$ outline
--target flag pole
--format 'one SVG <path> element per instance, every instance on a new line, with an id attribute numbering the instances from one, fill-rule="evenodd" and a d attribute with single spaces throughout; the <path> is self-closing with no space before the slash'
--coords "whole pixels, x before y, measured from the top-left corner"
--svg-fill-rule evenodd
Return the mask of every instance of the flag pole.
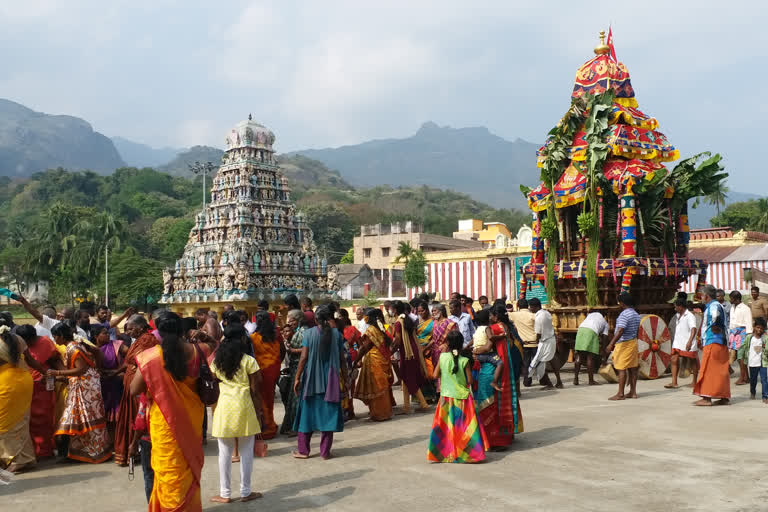
<path id="1" fill-rule="evenodd" d="M 105 305 L 108 309 L 109 308 L 109 304 L 108 283 L 108 245 L 105 245 Z"/>

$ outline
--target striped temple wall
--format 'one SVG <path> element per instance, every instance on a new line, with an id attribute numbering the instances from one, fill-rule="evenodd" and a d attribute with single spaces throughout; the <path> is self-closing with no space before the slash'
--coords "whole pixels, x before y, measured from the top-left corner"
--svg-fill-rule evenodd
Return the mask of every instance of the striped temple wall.
<path id="1" fill-rule="evenodd" d="M 427 283 L 424 287 L 408 289 L 408 300 L 423 292 L 437 293 L 441 300 L 447 300 L 453 291 L 472 297 L 476 300 L 484 294 L 492 301 L 503 296 L 512 300 L 516 295 L 517 274 L 508 257 L 489 260 L 477 260 L 427 263 Z M 744 268 L 752 268 L 768 273 L 768 260 L 757 261 L 709 263 L 707 275 L 707 283 L 724 290 L 728 293 L 733 290 L 737 290 L 747 295 L 751 284 L 744 280 Z M 681 290 L 691 294 L 695 292 L 698 275 L 693 275 L 681 285 Z"/>
<path id="2" fill-rule="evenodd" d="M 491 301 L 503 297 L 514 298 L 515 275 L 509 258 L 500 258 L 489 260 L 474 260 L 428 263 L 426 268 L 427 274 L 427 284 L 423 287 L 408 289 L 408 300 L 423 292 L 436 293 L 440 300 L 447 300 L 452 292 L 456 292 L 472 297 L 476 300 L 481 296 L 487 296 Z"/>
<path id="3" fill-rule="evenodd" d="M 753 268 L 764 272 L 768 272 L 768 261 L 764 260 L 757 260 L 755 261 L 729 262 L 709 263 L 707 273 L 707 283 L 713 285 L 715 288 L 722 289 L 728 294 L 731 290 L 737 290 L 744 294 L 748 294 L 751 285 L 744 280 L 744 268 Z M 689 276 L 688 280 L 681 285 L 681 290 L 691 294 L 695 292 L 698 276 Z"/>

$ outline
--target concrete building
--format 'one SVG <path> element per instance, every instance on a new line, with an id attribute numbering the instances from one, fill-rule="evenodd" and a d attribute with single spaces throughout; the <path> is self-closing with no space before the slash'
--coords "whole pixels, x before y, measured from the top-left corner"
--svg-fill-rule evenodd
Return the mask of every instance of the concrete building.
<path id="1" fill-rule="evenodd" d="M 475 240 L 464 240 L 438 235 L 424 233 L 422 225 L 410 221 L 397 223 L 369 225 L 361 226 L 360 236 L 354 238 L 354 264 L 366 264 L 375 270 L 390 268 L 391 261 L 398 256 L 398 247 L 401 242 L 409 242 L 413 248 L 422 250 L 425 254 L 440 251 L 466 249 L 482 249 L 482 243 Z"/>
<path id="2" fill-rule="evenodd" d="M 476 219 L 459 220 L 458 230 L 452 234 L 454 239 L 469 240 L 473 240 L 481 242 L 486 249 L 507 247 L 509 241 L 513 238 L 511 233 L 504 223 L 496 222 L 486 222 Z"/>
<path id="3" fill-rule="evenodd" d="M 36 282 L 28 282 L 22 283 L 20 288 L 18 291 L 31 302 L 37 304 L 44 304 L 48 302 L 49 298 L 49 283 L 46 281 L 40 281 Z M 0 296 L 0 304 L 18 304 L 18 302 L 5 296 Z M 10 288 L 16 284 L 11 281 L 8 276 L 4 276 L 4 280 Z"/>

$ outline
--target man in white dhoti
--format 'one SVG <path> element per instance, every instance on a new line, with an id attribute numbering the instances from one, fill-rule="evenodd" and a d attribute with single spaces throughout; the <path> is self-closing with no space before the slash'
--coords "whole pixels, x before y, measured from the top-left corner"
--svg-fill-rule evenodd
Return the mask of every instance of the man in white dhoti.
<path id="1" fill-rule="evenodd" d="M 556 339 L 551 314 L 547 311 L 541 308 L 540 299 L 533 298 L 528 301 L 529 308 L 535 315 L 534 329 L 536 334 L 537 342 L 537 351 L 530 364 L 529 371 L 529 376 L 537 378 L 540 384 L 544 386 L 544 389 L 561 388 L 563 387 L 559 372 L 560 365 L 556 353 Z M 556 384 L 553 386 L 547 374 L 547 364 L 549 363 L 556 377 Z"/>

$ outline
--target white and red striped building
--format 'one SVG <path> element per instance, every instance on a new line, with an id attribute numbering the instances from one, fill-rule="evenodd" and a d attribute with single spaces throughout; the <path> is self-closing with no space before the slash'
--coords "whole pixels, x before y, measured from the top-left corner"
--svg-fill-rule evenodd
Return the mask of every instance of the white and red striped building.
<path id="1" fill-rule="evenodd" d="M 492 299 L 511 296 L 512 261 L 508 258 L 489 258 L 479 254 L 463 255 L 452 251 L 450 256 L 457 259 L 449 259 L 445 261 L 428 261 L 427 268 L 427 282 L 424 287 L 408 289 L 408 299 L 423 292 L 434 293 L 442 299 L 448 298 L 451 293 L 455 292 L 475 298 L 482 296 L 486 296 Z M 433 254 L 434 258 L 428 259 L 437 259 L 438 254 Z M 470 251 L 474 253 L 479 251 Z"/>
<path id="2" fill-rule="evenodd" d="M 768 234 L 759 232 L 741 231 L 734 233 L 730 227 L 705 229 L 692 230 L 689 253 L 690 258 L 703 259 L 708 262 L 708 267 L 706 281 L 716 288 L 723 289 L 727 295 L 730 291 L 737 290 L 744 294 L 748 294 L 752 283 L 747 280 L 747 272 L 750 268 L 768 273 Z M 690 293 L 695 291 L 698 276 L 692 276 L 681 286 L 681 290 Z"/>
<path id="3" fill-rule="evenodd" d="M 505 297 L 511 300 L 516 297 L 519 280 L 519 268 L 530 259 L 530 248 L 522 246 L 497 249 L 448 251 L 440 251 L 426 254 L 427 264 L 427 282 L 424 287 L 407 289 L 407 298 L 410 299 L 422 292 L 433 293 L 441 300 L 446 300 L 454 291 L 477 299 L 484 295 L 491 301 Z M 708 260 L 707 283 L 727 291 L 737 290 L 747 295 L 752 284 L 746 280 L 745 269 L 754 269 L 768 273 L 768 234 L 756 232 L 733 232 L 732 228 L 692 229 L 689 254 L 691 258 Z M 698 275 L 694 275 L 681 285 L 681 290 L 691 293 L 695 291 Z M 540 289 L 529 290 L 527 295 L 536 294 L 545 303 L 546 297 Z"/>

